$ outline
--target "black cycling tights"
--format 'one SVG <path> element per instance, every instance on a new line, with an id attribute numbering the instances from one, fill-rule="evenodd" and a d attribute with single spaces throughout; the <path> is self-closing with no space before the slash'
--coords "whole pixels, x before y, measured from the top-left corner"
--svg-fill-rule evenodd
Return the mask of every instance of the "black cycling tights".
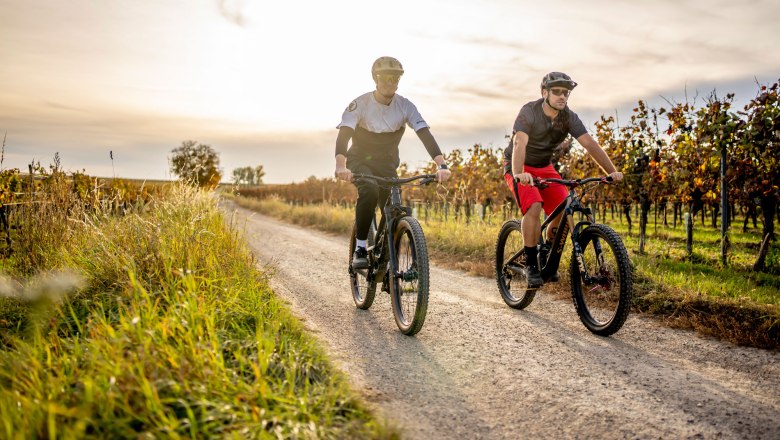
<path id="1" fill-rule="evenodd" d="M 377 206 L 384 207 L 386 201 L 389 196 L 389 189 L 385 188 L 381 188 L 373 182 L 361 182 L 357 184 L 358 195 L 356 205 L 356 238 L 362 240 L 367 239 L 372 219 Z"/>

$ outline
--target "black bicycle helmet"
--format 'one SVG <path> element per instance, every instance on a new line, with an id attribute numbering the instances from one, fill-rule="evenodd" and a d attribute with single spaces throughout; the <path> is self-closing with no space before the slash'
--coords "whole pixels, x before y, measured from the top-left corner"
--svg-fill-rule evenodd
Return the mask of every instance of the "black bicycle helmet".
<path id="1" fill-rule="evenodd" d="M 576 82 L 572 80 L 570 76 L 564 73 L 560 72 L 551 72 L 546 74 L 542 80 L 541 85 L 542 89 L 554 87 L 563 87 L 571 90 L 577 86 Z"/>

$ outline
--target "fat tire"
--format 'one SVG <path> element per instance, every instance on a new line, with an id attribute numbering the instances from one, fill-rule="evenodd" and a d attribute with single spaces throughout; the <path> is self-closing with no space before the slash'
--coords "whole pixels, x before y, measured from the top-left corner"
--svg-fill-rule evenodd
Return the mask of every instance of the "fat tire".
<path id="1" fill-rule="evenodd" d="M 410 216 L 404 216 L 398 222 L 393 235 L 395 259 L 390 266 L 389 283 L 392 308 L 396 324 L 402 333 L 409 336 L 414 335 L 420 331 L 424 323 L 427 311 L 429 295 L 429 264 L 427 246 L 422 227 L 416 219 Z M 405 310 L 404 304 L 402 300 L 403 280 L 393 277 L 393 273 L 399 269 L 399 244 L 404 237 L 409 237 L 412 248 L 413 264 L 416 268 L 417 274 L 416 296 L 414 310 Z M 401 271 L 408 268 L 400 268 Z"/>
<path id="2" fill-rule="evenodd" d="M 500 294 L 505 303 L 510 307 L 516 309 L 523 309 L 530 305 L 535 296 L 536 289 L 522 289 L 522 294 L 513 293 L 511 289 L 512 276 L 508 274 L 504 266 L 504 259 L 507 254 L 506 244 L 509 237 L 513 232 L 518 233 L 522 241 L 522 234 L 521 221 L 516 219 L 512 219 L 507 221 L 503 224 L 498 236 L 495 247 L 495 275 L 498 288 Z M 523 285 L 527 285 L 527 281 L 523 275 L 515 274 L 515 280 L 520 282 Z M 511 249 L 507 252 L 514 254 L 518 249 Z M 525 242 L 520 242 L 523 246 Z"/>
<path id="3" fill-rule="evenodd" d="M 592 224 L 582 231 L 578 240 L 584 255 L 593 245 L 593 239 L 598 238 L 601 242 L 603 252 L 611 252 L 615 259 L 616 271 L 619 276 L 619 293 L 617 297 L 617 305 L 613 308 L 614 312 L 610 318 L 604 321 L 595 318 L 588 305 L 583 288 L 576 256 L 572 251 L 571 264 L 571 286 L 572 296 L 577 313 L 585 327 L 593 333 L 602 336 L 609 336 L 620 330 L 629 315 L 633 296 L 633 278 L 631 264 L 625 247 L 619 235 L 611 227 L 601 224 Z"/>
<path id="4" fill-rule="evenodd" d="M 354 271 L 351 267 L 353 256 L 356 245 L 356 234 L 355 224 L 353 223 L 352 231 L 350 240 L 348 262 L 349 265 L 350 283 L 353 301 L 358 309 L 366 310 L 370 308 L 374 301 L 376 292 L 377 284 L 374 280 L 370 280 L 358 273 Z M 374 241 L 375 229 L 373 221 L 369 232 L 368 241 L 368 247 L 372 246 Z"/>

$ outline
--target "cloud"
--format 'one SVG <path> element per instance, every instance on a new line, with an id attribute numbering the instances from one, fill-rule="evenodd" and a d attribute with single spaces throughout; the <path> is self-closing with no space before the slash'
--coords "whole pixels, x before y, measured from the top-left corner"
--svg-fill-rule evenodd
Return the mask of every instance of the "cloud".
<path id="1" fill-rule="evenodd" d="M 226 19 L 232 23 L 240 27 L 246 27 L 247 21 L 243 13 L 246 2 L 241 0 L 218 0 L 217 3 L 220 14 Z"/>

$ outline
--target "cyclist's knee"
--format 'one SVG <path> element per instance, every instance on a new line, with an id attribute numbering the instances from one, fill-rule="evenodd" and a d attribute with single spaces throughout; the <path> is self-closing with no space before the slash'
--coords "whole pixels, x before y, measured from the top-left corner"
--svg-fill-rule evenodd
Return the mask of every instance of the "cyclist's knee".
<path id="1" fill-rule="evenodd" d="M 542 203 L 540 202 L 535 202 L 528 208 L 525 214 L 526 215 L 532 215 L 537 217 L 540 216 L 542 209 Z"/>
<path id="2" fill-rule="evenodd" d="M 365 201 L 370 202 L 376 203 L 379 197 L 379 193 L 376 186 L 365 185 L 358 188 L 358 199 L 361 199 Z"/>

